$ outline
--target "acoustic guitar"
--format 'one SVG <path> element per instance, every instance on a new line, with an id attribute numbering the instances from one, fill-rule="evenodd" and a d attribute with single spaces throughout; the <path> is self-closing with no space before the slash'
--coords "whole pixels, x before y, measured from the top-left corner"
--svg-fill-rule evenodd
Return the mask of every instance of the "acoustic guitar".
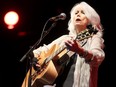
<path id="1" fill-rule="evenodd" d="M 35 69 L 33 66 L 30 72 L 30 68 L 28 71 L 25 78 L 24 79 L 23 83 L 21 87 L 29 87 L 29 83 L 31 86 L 32 87 L 43 87 L 43 85 L 48 84 L 53 84 L 55 80 L 58 76 L 59 74 L 63 72 L 63 66 L 70 58 L 74 53 L 75 52 L 69 51 L 66 47 L 66 46 L 59 47 L 59 46 L 55 44 L 56 45 L 53 45 L 49 51 L 47 53 L 43 51 L 42 53 L 41 51 L 40 57 L 36 59 L 39 60 L 36 62 L 40 65 L 39 69 Z M 94 35 L 94 33 L 95 35 L 97 31 L 96 30 L 92 28 L 93 29 L 87 29 L 83 31 L 77 35 L 76 39 L 80 41 L 88 38 Z M 31 71 L 31 76 L 30 74 Z M 32 82 L 29 82 L 30 81 Z"/>

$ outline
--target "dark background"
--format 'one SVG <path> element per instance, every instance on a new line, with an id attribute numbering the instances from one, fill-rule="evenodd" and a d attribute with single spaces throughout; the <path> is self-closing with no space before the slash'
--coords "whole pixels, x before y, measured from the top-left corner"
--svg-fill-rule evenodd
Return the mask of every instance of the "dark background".
<path id="1" fill-rule="evenodd" d="M 64 14 L 65 12 L 67 16 L 66 20 L 60 21 L 58 21 L 56 25 L 50 32 L 42 41 L 40 44 L 41 45 L 44 43 L 48 44 L 50 42 L 60 36 L 67 33 L 67 24 L 70 17 L 69 14 L 71 9 L 74 4 L 81 1 L 82 0 L 0 0 L 0 49 L 1 55 L 0 59 L 1 69 L 1 83 L 2 81 L 1 87 L 21 87 L 22 82 L 25 76 L 26 64 L 28 58 L 25 58 L 23 62 L 20 62 L 22 56 L 26 54 L 30 48 L 32 46 L 38 41 L 41 35 L 42 30 L 46 21 L 51 17 L 58 15 L 63 12 Z M 115 13 L 115 0 L 84 0 L 88 3 L 93 7 L 94 7 L 101 17 L 101 21 L 103 25 L 104 29 L 104 33 L 105 47 L 104 52 L 105 50 L 106 55 L 105 59 L 99 68 L 98 87 L 114 87 L 115 83 L 115 69 L 114 65 L 115 61 L 115 46 L 115 41 L 114 37 L 115 33 L 115 27 L 114 29 L 115 23 Z M 18 13 L 20 18 L 18 23 L 13 30 L 8 30 L 3 20 L 4 14 L 10 10 L 14 10 Z"/>

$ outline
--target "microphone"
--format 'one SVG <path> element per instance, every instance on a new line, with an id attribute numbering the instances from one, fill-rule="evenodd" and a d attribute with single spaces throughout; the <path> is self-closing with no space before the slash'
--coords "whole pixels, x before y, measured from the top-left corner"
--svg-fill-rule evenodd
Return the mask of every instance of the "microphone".
<path id="1" fill-rule="evenodd" d="M 65 13 L 61 13 L 60 15 L 53 17 L 50 18 L 51 22 L 52 21 L 65 20 L 66 18 L 66 14 Z"/>

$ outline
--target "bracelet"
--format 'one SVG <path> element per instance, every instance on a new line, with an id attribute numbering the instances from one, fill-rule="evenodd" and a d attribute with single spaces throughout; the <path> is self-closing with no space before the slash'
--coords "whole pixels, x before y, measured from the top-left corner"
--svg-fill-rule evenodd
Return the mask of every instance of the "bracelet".
<path id="1" fill-rule="evenodd" d="M 88 55 L 88 51 L 87 50 L 83 50 L 85 51 L 81 54 L 78 54 L 82 57 L 86 57 Z"/>
<path id="2" fill-rule="evenodd" d="M 91 62 L 94 58 L 94 54 L 92 54 L 93 56 L 92 55 Z"/>
<path id="3" fill-rule="evenodd" d="M 94 54 L 92 54 L 92 58 L 91 58 L 88 60 L 86 61 L 90 62 L 93 61 L 94 57 Z"/>

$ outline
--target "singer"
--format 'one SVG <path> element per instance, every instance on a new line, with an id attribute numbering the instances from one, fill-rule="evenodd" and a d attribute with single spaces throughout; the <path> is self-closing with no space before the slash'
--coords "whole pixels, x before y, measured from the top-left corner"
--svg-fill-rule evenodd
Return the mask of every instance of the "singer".
<path id="1" fill-rule="evenodd" d="M 34 57 L 38 59 L 38 64 L 37 62 L 36 67 L 39 67 L 41 72 L 38 75 L 42 72 L 44 72 L 44 71 L 46 72 L 41 75 L 45 78 L 43 79 L 39 78 L 39 80 L 34 82 L 35 83 L 31 86 L 34 87 L 97 87 L 98 75 L 98 69 L 105 57 L 104 47 L 103 30 L 103 26 L 101 25 L 100 18 L 99 14 L 87 3 L 83 1 L 79 3 L 76 3 L 70 12 L 70 19 L 68 23 L 68 28 L 69 32 L 67 35 L 63 35 L 55 40 L 49 44 L 41 46 L 40 47 L 33 50 Z M 50 56 L 51 60 L 46 64 L 45 65 L 44 69 L 41 68 L 41 59 L 44 59 L 44 58 L 43 54 L 48 55 L 45 57 L 45 60 L 49 59 Z M 65 19 L 66 15 L 62 14 L 51 19 L 54 21 Z M 54 72 L 52 71 L 49 72 L 49 74 L 47 73 L 48 69 L 46 66 L 51 67 L 49 66 L 54 66 L 49 70 L 54 70 Z M 52 74 L 49 76 L 50 72 Z M 55 80 L 52 79 L 54 79 L 55 76 Z M 62 48 L 63 50 L 60 49 Z M 46 80 L 46 84 L 45 82 Z"/>

